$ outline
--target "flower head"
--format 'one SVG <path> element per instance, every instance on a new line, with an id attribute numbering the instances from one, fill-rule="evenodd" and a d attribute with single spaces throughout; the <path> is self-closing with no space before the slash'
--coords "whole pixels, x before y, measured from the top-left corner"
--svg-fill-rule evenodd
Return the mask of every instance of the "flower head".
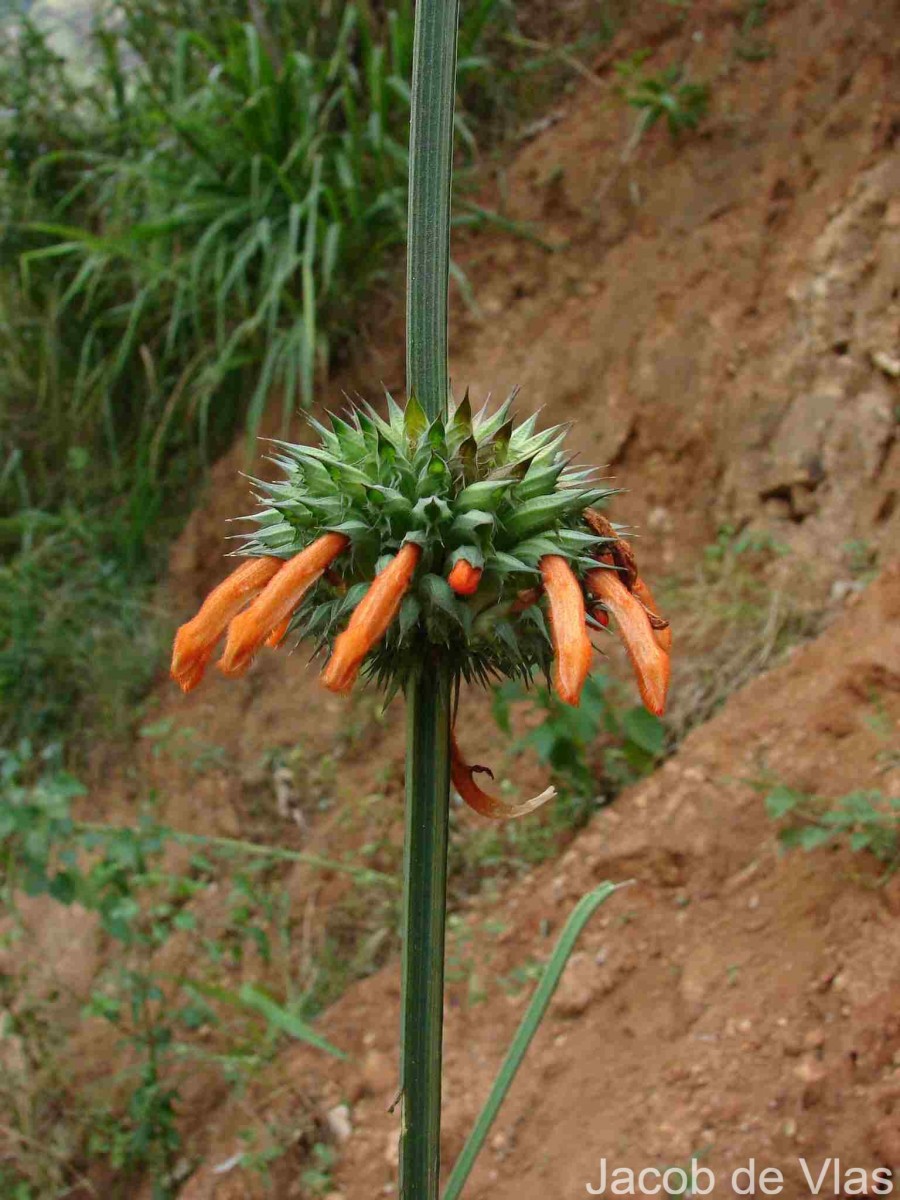
<path id="1" fill-rule="evenodd" d="M 361 672 L 389 689 L 403 687 L 424 662 L 442 661 L 460 679 L 484 683 L 499 676 L 530 678 L 537 669 L 551 676 L 556 693 L 567 703 L 577 705 L 592 660 L 589 630 L 615 617 L 648 707 L 661 713 L 667 684 L 670 634 L 638 572 L 630 546 L 597 507 L 610 493 L 589 469 L 576 469 L 562 449 L 565 432 L 560 427 L 537 432 L 535 416 L 516 426 L 511 416 L 512 397 L 495 412 L 473 414 L 467 396 L 448 415 L 429 422 L 414 397 L 403 411 L 388 396 L 386 419 L 365 404 L 346 419 L 332 416 L 330 426 L 312 423 L 320 438 L 317 446 L 276 442 L 272 460 L 284 473 L 276 482 L 256 481 L 260 506 L 241 552 L 250 558 L 207 598 L 196 617 L 178 631 L 171 674 L 186 691 L 200 682 L 220 635 L 228 633 L 219 666 L 227 676 L 243 675 L 262 646 L 277 647 L 291 630 L 331 653 L 321 680 L 331 691 L 348 692 Z M 480 790 L 458 752 L 454 751 L 455 776 L 478 811 L 505 807 Z"/>

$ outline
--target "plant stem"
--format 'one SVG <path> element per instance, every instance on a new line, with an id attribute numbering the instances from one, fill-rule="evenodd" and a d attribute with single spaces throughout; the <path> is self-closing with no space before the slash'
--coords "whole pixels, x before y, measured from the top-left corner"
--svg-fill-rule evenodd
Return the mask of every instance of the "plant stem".
<path id="1" fill-rule="evenodd" d="M 400 1200 L 437 1200 L 440 1169 L 441 1070 L 448 823 L 450 774 L 449 763 L 451 678 L 450 665 L 433 656 L 423 664 L 407 692 L 406 825 L 401 1056 L 402 1119 L 400 1158 Z M 449 244 L 457 33 L 459 0 L 417 0 L 412 75 L 407 293 L 407 388 L 431 420 L 446 414 L 449 388 L 448 343 Z"/>
<path id="2" fill-rule="evenodd" d="M 446 410 L 449 384 L 448 359 L 448 304 L 450 219 L 456 55 L 459 0 L 418 0 L 416 7 L 411 102 L 407 292 L 407 388 L 415 394 L 429 417 L 436 417 Z"/>
<path id="3" fill-rule="evenodd" d="M 402 1121 L 400 1164 L 400 1200 L 433 1200 L 438 1196 L 439 1170 L 442 1040 L 449 780 L 450 676 L 444 666 L 426 663 L 408 692 L 407 725 L 404 944 L 403 948 Z"/>

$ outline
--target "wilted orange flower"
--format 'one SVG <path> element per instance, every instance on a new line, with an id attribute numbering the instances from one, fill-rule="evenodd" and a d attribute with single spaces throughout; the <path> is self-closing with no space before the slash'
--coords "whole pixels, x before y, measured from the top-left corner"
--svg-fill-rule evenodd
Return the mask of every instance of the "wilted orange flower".
<path id="1" fill-rule="evenodd" d="M 592 649 L 587 630 L 585 605 L 581 586 L 568 563 L 562 556 L 546 555 L 540 561 L 541 573 L 549 604 L 550 626 L 554 652 L 553 681 L 557 696 L 566 703 L 575 706 L 579 704 L 582 689 L 590 669 Z"/>
<path id="2" fill-rule="evenodd" d="M 452 590 L 457 594 L 463 596 L 469 596 L 476 592 L 482 576 L 482 568 L 474 566 L 464 558 L 459 558 L 453 567 L 448 577 L 448 582 Z"/>
<path id="3" fill-rule="evenodd" d="M 371 648 L 381 639 L 396 616 L 422 554 L 421 546 L 408 541 L 385 568 L 376 576 L 365 595 L 352 613 L 348 626 L 336 639 L 332 654 L 321 676 L 323 685 L 336 693 L 345 693 L 352 688 L 362 663 Z"/>
<path id="4" fill-rule="evenodd" d="M 668 654 L 671 652 L 672 640 L 672 631 L 669 622 L 660 617 L 650 588 L 640 576 L 636 575 L 633 581 L 631 590 L 641 603 L 647 612 L 655 639 L 660 647 Z"/>
<path id="5" fill-rule="evenodd" d="M 349 540 L 344 534 L 326 533 L 288 561 L 246 610 L 233 619 L 229 627 L 225 649 L 218 666 L 227 676 L 239 676 L 247 670 L 255 654 L 272 633 L 281 630 L 285 620 L 290 618 L 306 591 L 317 581 L 328 566 L 349 545 Z"/>
<path id="6" fill-rule="evenodd" d="M 491 819 L 506 820 L 524 816 L 556 797 L 556 791 L 552 786 L 540 794 L 528 800 L 515 803 L 492 796 L 482 790 L 472 777 L 477 773 L 483 773 L 493 778 L 492 772 L 484 766 L 469 766 L 463 756 L 456 740 L 455 733 L 451 733 L 451 778 L 453 785 L 466 804 L 480 815 Z"/>
<path id="7" fill-rule="evenodd" d="M 246 560 L 207 596 L 197 614 L 178 629 L 174 644 L 170 673 L 185 693 L 199 685 L 217 642 L 234 616 L 260 592 L 284 566 L 284 561 L 276 557 L 266 556 Z"/>
<path id="8" fill-rule="evenodd" d="M 614 568 L 598 568 L 587 573 L 585 580 L 591 594 L 606 605 L 614 617 L 636 676 L 642 700 L 649 711 L 660 717 L 664 711 L 670 675 L 670 658 L 657 640 L 647 612 L 639 598 L 630 591 Z"/>

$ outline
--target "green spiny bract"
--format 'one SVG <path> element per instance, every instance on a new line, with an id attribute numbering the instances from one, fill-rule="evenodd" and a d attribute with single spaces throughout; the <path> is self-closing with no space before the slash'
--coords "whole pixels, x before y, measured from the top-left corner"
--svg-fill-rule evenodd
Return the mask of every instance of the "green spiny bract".
<path id="1" fill-rule="evenodd" d="M 449 416 L 429 422 L 415 397 L 401 410 L 388 394 L 387 421 L 366 404 L 345 419 L 332 415 L 330 429 L 313 420 L 319 445 L 299 445 L 277 441 L 271 459 L 286 473 L 283 481 L 255 481 L 262 510 L 249 519 L 257 523 L 241 553 L 289 558 L 327 531 L 344 533 L 351 545 L 306 597 L 291 627 L 318 648 L 330 647 L 374 577 L 405 541 L 416 542 L 423 550 L 413 583 L 382 644 L 369 655 L 365 672 L 387 688 L 402 685 L 433 646 L 445 655 L 458 677 L 486 682 L 493 676 L 530 677 L 535 668 L 547 671 L 552 658 L 550 635 L 540 603 L 522 604 L 520 594 L 540 584 L 539 559 L 550 554 L 564 556 L 578 575 L 597 565 L 595 556 L 606 539 L 595 535 L 583 521 L 584 509 L 602 503 L 613 491 L 598 484 L 593 469 L 575 469 L 562 449 L 566 430 L 559 426 L 537 433 L 535 415 L 516 425 L 510 415 L 515 393 L 494 413 L 472 415 L 468 394 Z M 463 598 L 452 591 L 446 577 L 459 557 L 483 571 L 476 594 Z"/>

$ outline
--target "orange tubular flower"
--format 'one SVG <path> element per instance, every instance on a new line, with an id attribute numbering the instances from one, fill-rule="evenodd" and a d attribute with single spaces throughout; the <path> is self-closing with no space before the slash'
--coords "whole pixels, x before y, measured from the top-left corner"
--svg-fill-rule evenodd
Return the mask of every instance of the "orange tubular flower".
<path id="1" fill-rule="evenodd" d="M 266 647 L 274 649 L 279 647 L 287 633 L 291 619 L 291 615 L 289 615 L 273 628 L 266 638 L 264 643 Z"/>
<path id="2" fill-rule="evenodd" d="M 668 654 L 658 643 L 647 612 L 639 598 L 630 591 L 615 570 L 599 568 L 586 573 L 586 584 L 591 594 L 606 605 L 614 617 L 636 676 L 642 700 L 646 708 L 660 717 L 664 711 L 670 675 L 670 662 Z"/>
<path id="3" fill-rule="evenodd" d="M 352 689 L 363 661 L 370 650 L 383 636 L 396 616 L 422 554 L 421 546 L 407 541 L 389 564 L 376 576 L 365 595 L 352 614 L 348 626 L 335 640 L 333 652 L 321 676 L 321 681 L 329 690 L 342 694 Z"/>
<path id="4" fill-rule="evenodd" d="M 654 637 L 661 649 L 670 655 L 672 643 L 672 630 L 668 622 L 658 615 L 659 611 L 656 606 L 652 592 L 642 578 L 638 575 L 634 579 L 631 590 L 647 611 Z"/>
<path id="5" fill-rule="evenodd" d="M 271 556 L 247 559 L 208 595 L 195 617 L 180 627 L 175 638 L 170 674 L 186 694 L 200 683 L 216 643 L 234 616 L 258 594 L 284 566 L 284 560 Z"/>
<path id="6" fill-rule="evenodd" d="M 482 568 L 474 566 L 463 558 L 459 558 L 453 567 L 448 577 L 448 582 L 451 588 L 458 596 L 470 596 L 476 592 L 482 576 Z"/>
<path id="7" fill-rule="evenodd" d="M 549 604 L 550 623 L 554 654 L 553 682 L 556 693 L 563 702 L 575 706 L 579 705 L 581 692 L 590 668 L 592 649 L 587 631 L 585 605 L 581 587 L 571 568 L 562 556 L 546 555 L 540 561 L 540 568 Z"/>
<path id="8" fill-rule="evenodd" d="M 451 733 L 451 777 L 453 785 L 466 804 L 481 816 L 497 820 L 507 820 L 525 816 L 556 796 L 556 791 L 552 786 L 540 794 L 528 800 L 516 803 L 512 803 L 490 795 L 482 790 L 473 778 L 475 773 L 485 773 L 492 777 L 492 773 L 485 767 L 468 765 L 463 756 L 456 740 L 455 733 Z"/>
<path id="9" fill-rule="evenodd" d="M 218 666 L 228 676 L 240 676 L 247 670 L 255 654 L 270 635 L 281 631 L 281 637 L 287 630 L 282 630 L 285 620 L 290 618 L 306 591 L 315 583 L 330 564 L 349 544 L 349 539 L 341 534 L 329 533 L 320 537 L 287 562 L 246 611 L 242 613 L 231 622 L 224 652 Z"/>

